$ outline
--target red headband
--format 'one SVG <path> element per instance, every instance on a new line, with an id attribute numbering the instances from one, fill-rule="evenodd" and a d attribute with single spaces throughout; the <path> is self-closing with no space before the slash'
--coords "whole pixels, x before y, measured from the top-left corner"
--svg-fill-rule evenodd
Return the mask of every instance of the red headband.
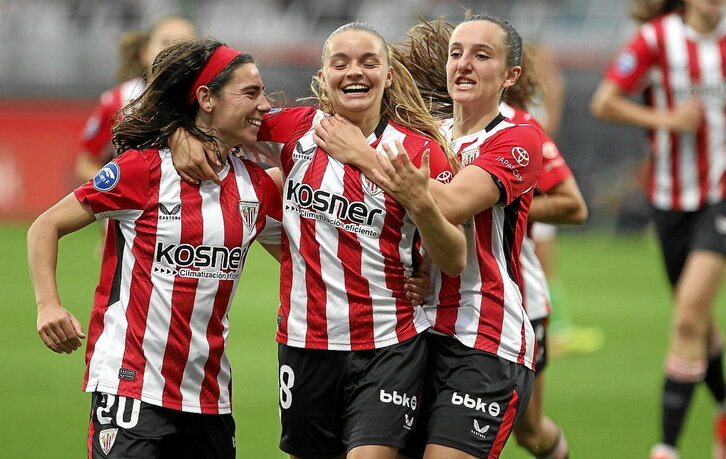
<path id="1" fill-rule="evenodd" d="M 196 98 L 196 92 L 199 87 L 207 85 L 236 57 L 242 54 L 240 52 L 226 46 L 220 46 L 213 52 L 205 62 L 197 74 L 192 85 L 191 85 L 187 94 L 187 104 L 193 103 Z"/>

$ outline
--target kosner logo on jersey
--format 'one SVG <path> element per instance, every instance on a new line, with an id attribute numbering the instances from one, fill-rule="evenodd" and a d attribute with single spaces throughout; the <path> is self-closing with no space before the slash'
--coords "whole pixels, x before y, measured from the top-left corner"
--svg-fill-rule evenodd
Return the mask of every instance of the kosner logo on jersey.
<path id="1" fill-rule="evenodd" d="M 363 202 L 349 200 L 345 197 L 328 191 L 313 189 L 310 185 L 289 180 L 286 185 L 285 201 L 294 203 L 294 205 L 285 204 L 285 210 L 299 213 L 302 217 L 324 221 L 336 227 L 342 228 L 347 231 L 372 237 L 379 237 L 379 231 L 373 224 L 375 216 L 384 213 L 381 209 L 370 208 Z"/>
<path id="2" fill-rule="evenodd" d="M 166 244 L 163 242 L 157 242 L 154 259 L 158 263 L 164 263 L 170 266 L 185 267 L 210 268 L 214 268 L 222 270 L 235 270 L 240 269 L 243 252 L 241 247 L 236 247 L 231 249 L 223 246 L 218 246 L 204 245 L 194 246 L 190 244 Z"/>

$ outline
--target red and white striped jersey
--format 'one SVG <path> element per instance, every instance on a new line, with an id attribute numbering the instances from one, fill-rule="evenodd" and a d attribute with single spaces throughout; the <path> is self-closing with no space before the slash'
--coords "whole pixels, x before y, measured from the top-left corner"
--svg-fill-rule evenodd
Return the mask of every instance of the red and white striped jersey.
<path id="1" fill-rule="evenodd" d="M 222 414 L 231 412 L 231 370 L 225 351 L 229 327 L 227 313 L 251 243 L 256 239 L 271 244 L 280 243 L 281 205 L 278 188 L 260 167 L 248 161 L 232 157 L 220 173 L 222 186 L 205 181 L 201 186 L 191 186 L 182 181 L 173 166 L 169 150 L 128 151 L 104 167 L 95 178 L 74 192 L 79 201 L 90 206 L 96 217 L 110 219 L 100 276 L 91 313 L 83 390 L 88 392 L 99 391 L 136 398 L 151 404 L 188 412 Z"/>
<path id="2" fill-rule="evenodd" d="M 267 115 L 258 136 L 258 145 L 267 157 L 277 154 L 280 160 L 270 159 L 274 163 L 281 163 L 285 181 L 283 195 L 283 247 L 277 341 L 290 346 L 334 350 L 359 350 L 385 347 L 411 338 L 430 326 L 421 307 L 413 306 L 405 296 L 404 281 L 411 274 L 416 262 L 419 240 L 415 226 L 405 209 L 364 176 L 359 169 L 339 162 L 317 148 L 313 140 L 313 128 L 326 114 L 310 106 L 286 109 Z M 432 140 L 389 122 L 382 122 L 368 140 L 372 146 L 382 152 L 382 145 L 402 141 L 414 164 L 419 164 L 422 152 L 429 148 L 431 176 L 447 183 L 453 175 L 440 146 Z"/>
<path id="3" fill-rule="evenodd" d="M 484 130 L 452 140 L 452 145 L 464 167 L 479 167 L 490 173 L 501 185 L 504 201 L 476 215 L 464 225 L 467 238 L 467 267 L 459 277 L 450 277 L 432 268 L 432 295 L 427 300 L 425 309 L 433 325 L 433 330 L 453 336 L 465 345 L 493 354 L 533 369 L 535 346 L 534 333 L 522 303 L 522 297 L 519 287 L 521 280 L 519 257 L 527 222 L 527 214 L 540 171 L 542 138 L 541 131 L 532 125 L 516 125 L 507 121 L 500 115 Z M 441 127 L 450 139 L 452 134 L 452 119 Z"/>
<path id="4" fill-rule="evenodd" d="M 661 110 L 668 110 L 693 97 L 699 98 L 704 107 L 704 121 L 695 133 L 676 133 L 663 129 L 650 131 L 651 158 L 647 194 L 650 202 L 657 208 L 664 210 L 692 211 L 723 200 L 726 195 L 726 182 L 723 175 L 726 170 L 726 15 L 715 32 L 703 36 L 684 23 L 680 13 L 674 12 L 655 19 L 640 26 L 636 35 L 619 53 L 608 67 L 605 76 L 626 91 L 633 92 L 645 89 L 646 104 Z"/>
<path id="5" fill-rule="evenodd" d="M 98 103 L 87 121 L 78 141 L 79 149 L 87 152 L 100 160 L 109 159 L 116 155 L 113 151 L 111 130 L 116 121 L 121 109 L 134 99 L 141 95 L 145 87 L 145 80 L 141 78 L 134 78 L 103 92 Z"/>
<path id="6" fill-rule="evenodd" d="M 551 311 L 551 301 L 547 279 L 535 252 L 535 244 L 531 237 L 531 221 L 524 237 L 520 257 L 522 276 L 521 288 L 524 301 L 524 305 L 530 320 L 536 320 L 548 317 Z M 542 167 L 537 186 L 537 190 L 546 193 L 573 175 L 556 145 L 549 136 L 542 132 L 543 139 L 542 150 Z M 516 123 L 531 123 L 540 127 L 534 118 L 527 112 L 502 103 L 499 108 L 507 120 Z"/>

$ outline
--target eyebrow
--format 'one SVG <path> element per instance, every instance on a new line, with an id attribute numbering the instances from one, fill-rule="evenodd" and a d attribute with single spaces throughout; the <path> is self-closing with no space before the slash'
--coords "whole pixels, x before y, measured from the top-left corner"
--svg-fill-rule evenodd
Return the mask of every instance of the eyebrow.
<path id="1" fill-rule="evenodd" d="M 370 53 L 365 53 L 362 55 L 362 59 L 376 58 L 380 59 L 380 55 L 378 53 L 372 52 L 368 52 Z M 350 57 L 347 54 L 343 53 L 335 53 L 330 56 L 330 59 L 336 58 L 340 58 L 347 59 Z"/>
<path id="2" fill-rule="evenodd" d="M 242 86 L 241 91 L 251 90 L 250 89 L 258 91 L 262 91 L 266 88 L 264 86 L 256 85 L 248 85 L 243 87 Z"/>
<path id="3" fill-rule="evenodd" d="M 472 48 L 477 49 L 484 49 L 487 51 L 492 53 L 497 51 L 495 49 L 488 45 L 483 43 L 477 43 L 472 46 Z M 464 46 L 460 43 L 458 42 L 454 42 L 450 44 L 449 48 L 450 50 L 455 47 L 462 47 Z"/>

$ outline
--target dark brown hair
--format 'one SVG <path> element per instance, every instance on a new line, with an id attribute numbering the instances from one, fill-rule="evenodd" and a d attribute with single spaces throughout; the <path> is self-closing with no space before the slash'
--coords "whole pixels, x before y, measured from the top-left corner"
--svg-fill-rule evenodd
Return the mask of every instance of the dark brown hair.
<path id="1" fill-rule="evenodd" d="M 683 10 L 685 6 L 684 0 L 631 0 L 630 16 L 638 22 L 647 22 L 661 15 L 669 13 L 676 10 Z"/>
<path id="2" fill-rule="evenodd" d="M 217 145 L 218 139 L 213 135 L 200 129 L 195 123 L 198 106 L 196 101 L 190 104 L 186 103 L 186 95 L 197 73 L 207 59 L 222 43 L 212 40 L 193 40 L 179 43 L 171 46 L 160 53 L 153 63 L 147 87 L 142 94 L 123 109 L 123 118 L 112 128 L 114 145 L 118 154 L 129 149 L 163 148 L 167 146 L 169 137 L 180 126 L 196 139 Z M 233 71 L 240 65 L 254 62 L 250 55 L 243 54 L 234 58 L 207 86 L 213 94 L 218 94 L 232 76 Z"/>

